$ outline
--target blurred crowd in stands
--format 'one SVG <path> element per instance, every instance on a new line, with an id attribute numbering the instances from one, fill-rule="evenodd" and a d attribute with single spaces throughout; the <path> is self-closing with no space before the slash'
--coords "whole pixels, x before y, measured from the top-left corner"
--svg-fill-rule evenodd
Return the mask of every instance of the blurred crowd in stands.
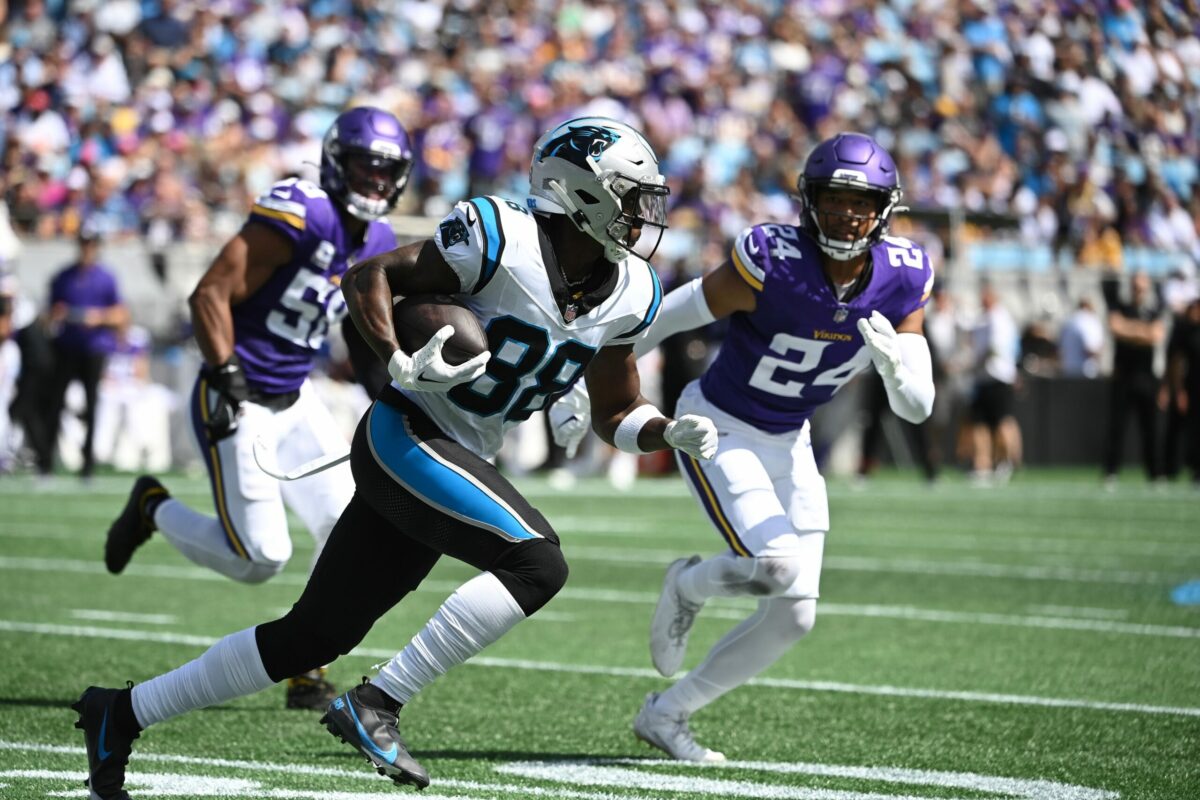
<path id="1" fill-rule="evenodd" d="M 718 263 L 727 240 L 749 222 L 794 216 L 788 195 L 809 148 L 835 130 L 864 130 L 890 148 L 900 164 L 909 205 L 1016 216 L 1023 241 L 1067 248 L 1077 264 L 1120 267 L 1122 245 L 1145 245 L 1200 258 L 1196 229 L 1200 213 L 1200 5 L 1194 0 L 687 0 L 640 2 L 549 0 L 263 0 L 10 0 L 0 33 L 0 174 L 13 225 L 22 236 L 72 236 L 85 218 L 97 218 L 113 235 L 142 236 L 159 248 L 179 239 L 225 235 L 240 225 L 253 197 L 281 175 L 301 172 L 318 158 L 320 138 L 335 114 L 356 98 L 392 109 L 417 137 L 420 158 L 402 210 L 436 217 L 467 192 L 524 193 L 531 144 L 544 128 L 584 112 L 620 117 L 644 128 L 663 159 L 673 188 L 671 257 L 688 253 L 695 265 Z"/>
<path id="2" fill-rule="evenodd" d="M 239 229 L 255 196 L 287 174 L 315 178 L 321 138 L 338 112 L 353 103 L 377 104 L 395 113 L 415 136 L 418 158 L 399 212 L 436 219 L 461 197 L 484 193 L 524 196 L 531 146 L 541 132 L 571 115 L 615 116 L 644 130 L 661 157 L 671 186 L 670 230 L 655 261 L 668 286 L 723 261 L 732 237 L 751 222 L 795 220 L 794 182 L 811 147 L 837 130 L 871 133 L 896 156 L 911 213 L 892 226 L 928 248 L 944 278 L 948 262 L 977 266 L 947 249 L 1008 238 L 1007 266 L 1026 269 L 1045 253 L 1074 272 L 1135 273 L 1141 266 L 1129 254 L 1151 250 L 1166 260 L 1152 298 L 1182 321 L 1195 304 L 1200 222 L 1200 0 L 665 0 L 657 2 L 533 0 L 0 0 L 0 274 L 23 242 L 75 240 L 86 226 L 111 245 L 132 240 L 147 246 L 161 279 L 163 256 L 182 242 L 218 242 Z M 1097 377 L 1119 339 L 1110 328 L 1116 295 L 1069 292 L 1051 320 L 1035 301 L 1018 315 L 1024 327 L 1003 323 L 1003 301 L 970 298 L 976 280 L 930 304 L 931 339 L 942 338 L 948 378 L 943 407 L 977 405 L 975 382 L 1016 383 L 1015 360 L 1023 374 Z M 699 335 L 668 348 L 661 368 L 664 396 L 691 377 L 710 352 Z M 1007 399 L 990 406 L 974 452 L 987 440 L 1019 464 L 1021 446 Z M 1006 365 L 995 367 L 994 341 L 1003 342 Z"/>

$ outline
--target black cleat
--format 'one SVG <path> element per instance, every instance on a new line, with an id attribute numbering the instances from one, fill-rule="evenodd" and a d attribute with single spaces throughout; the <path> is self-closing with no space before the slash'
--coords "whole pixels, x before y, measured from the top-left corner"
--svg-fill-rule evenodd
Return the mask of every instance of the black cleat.
<path id="1" fill-rule="evenodd" d="M 89 687 L 71 708 L 81 715 L 74 726 L 84 732 L 88 761 L 88 778 L 85 784 L 90 789 L 89 800 L 130 800 L 130 796 L 123 788 L 125 780 L 125 771 L 131 751 L 131 743 L 139 734 L 129 737 L 118 731 L 115 722 L 115 697 L 123 690 Z"/>
<path id="2" fill-rule="evenodd" d="M 149 539 L 155 529 L 153 519 L 147 512 L 147 502 L 169 498 L 169 493 L 155 477 L 141 476 L 135 482 L 125 507 L 109 529 L 105 545 L 105 565 L 110 573 L 118 574 L 124 570 L 136 549 Z"/>
<path id="3" fill-rule="evenodd" d="M 336 688 L 326 677 L 327 669 L 319 668 L 289 679 L 286 694 L 286 707 L 290 709 L 305 709 L 317 711 L 326 709 L 339 693 Z"/>
<path id="4" fill-rule="evenodd" d="M 412 785 L 424 790 L 431 783 L 426 769 L 413 759 L 398 731 L 396 715 L 385 709 L 367 702 L 363 690 L 371 686 L 365 683 L 335 698 L 320 721 L 335 737 L 357 749 L 379 773 L 392 779 L 395 783 Z"/>

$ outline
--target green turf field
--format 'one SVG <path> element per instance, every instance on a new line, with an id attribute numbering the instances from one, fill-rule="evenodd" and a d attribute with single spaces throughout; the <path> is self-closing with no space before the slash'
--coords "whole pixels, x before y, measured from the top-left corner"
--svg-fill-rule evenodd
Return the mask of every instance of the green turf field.
<path id="1" fill-rule="evenodd" d="M 1156 490 L 1132 478 L 1106 493 L 1093 473 L 1027 472 L 1004 488 L 976 489 L 951 477 L 931 490 L 906 475 L 885 475 L 863 490 L 830 481 L 832 519 L 817 626 L 812 634 L 754 684 L 721 699 L 692 720 L 698 740 L 730 757 L 730 764 L 703 768 L 663 762 L 632 736 L 629 724 L 647 692 L 667 686 L 650 668 L 645 634 L 665 563 L 683 554 L 716 552 L 720 544 L 677 479 L 645 481 L 623 496 L 594 481 L 563 497 L 536 480 L 520 483 L 559 531 L 573 572 L 564 593 L 475 661 L 449 674 L 402 711 L 402 732 L 435 781 L 421 798 L 764 798 L 781 799 L 1010 798 L 1192 800 L 1200 797 L 1200 607 L 1173 604 L 1172 589 L 1200 576 L 1200 494 L 1184 486 Z M 308 535 L 294 525 L 297 553 L 286 572 L 262 586 L 240 586 L 188 563 L 157 536 L 119 579 L 105 574 L 100 558 L 104 529 L 124 501 L 130 479 L 106 476 L 85 490 L 68 477 L 40 489 L 24 478 L 0 478 L 0 798 L 84 797 L 85 756 L 69 705 L 87 685 L 141 680 L 189 660 L 214 638 L 278 615 L 298 595 L 312 554 Z M 134 797 L 367 798 L 413 793 L 377 776 L 317 724 L 315 713 L 284 710 L 282 687 L 150 729 L 136 744 L 128 786 Z M 424 587 L 380 622 L 358 651 L 333 666 L 332 676 L 347 687 L 403 645 L 469 570 L 449 562 L 440 564 Z M 689 666 L 749 608 L 744 602 L 707 605 L 693 635 Z M 207 508 L 205 484 L 195 478 L 168 481 L 179 497 Z"/>

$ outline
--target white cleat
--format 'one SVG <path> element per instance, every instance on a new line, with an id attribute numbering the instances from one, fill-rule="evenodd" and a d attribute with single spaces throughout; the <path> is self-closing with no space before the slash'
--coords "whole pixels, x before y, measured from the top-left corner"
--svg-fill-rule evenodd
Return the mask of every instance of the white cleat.
<path id="1" fill-rule="evenodd" d="M 652 619 L 650 634 L 650 646 L 652 661 L 658 672 L 665 677 L 670 677 L 679 671 L 686 653 L 688 637 L 696 617 L 704 604 L 690 602 L 681 596 L 677 585 L 678 577 L 683 570 L 701 561 L 700 556 L 694 555 L 689 558 L 680 558 L 668 566 L 664 579 L 663 588 Z"/>
<path id="2" fill-rule="evenodd" d="M 655 706 L 659 693 L 649 693 L 633 724 L 633 730 L 637 738 L 663 751 L 676 760 L 704 763 L 718 763 L 726 761 L 726 757 L 723 753 L 711 750 L 698 744 L 694 739 L 688 725 L 689 714 L 684 713 L 672 714 L 659 711 Z"/>

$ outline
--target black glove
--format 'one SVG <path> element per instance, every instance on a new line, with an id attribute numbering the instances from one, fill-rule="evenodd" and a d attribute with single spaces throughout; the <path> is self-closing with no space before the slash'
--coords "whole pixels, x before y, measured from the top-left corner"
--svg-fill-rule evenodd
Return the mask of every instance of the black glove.
<path id="1" fill-rule="evenodd" d="M 210 409 L 206 427 L 209 441 L 214 444 L 234 434 L 238 428 L 238 414 L 241 405 L 250 395 L 244 372 L 235 354 L 220 366 L 205 366 L 204 375 L 208 386 L 216 395 L 214 404 Z M 202 398 L 202 402 L 208 402 L 207 398 Z"/>

